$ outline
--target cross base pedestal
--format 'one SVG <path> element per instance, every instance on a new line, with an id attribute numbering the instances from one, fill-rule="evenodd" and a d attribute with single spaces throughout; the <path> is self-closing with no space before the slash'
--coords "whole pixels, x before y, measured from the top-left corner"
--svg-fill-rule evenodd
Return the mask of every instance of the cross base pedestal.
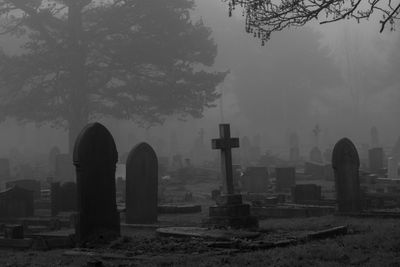
<path id="1" fill-rule="evenodd" d="M 216 205 L 209 208 L 209 220 L 204 224 L 211 225 L 217 227 L 246 228 L 258 228 L 258 221 L 257 217 L 250 215 L 250 205 L 242 203 L 242 196 L 239 194 L 235 194 L 233 195 L 225 195 L 221 196 Z"/>

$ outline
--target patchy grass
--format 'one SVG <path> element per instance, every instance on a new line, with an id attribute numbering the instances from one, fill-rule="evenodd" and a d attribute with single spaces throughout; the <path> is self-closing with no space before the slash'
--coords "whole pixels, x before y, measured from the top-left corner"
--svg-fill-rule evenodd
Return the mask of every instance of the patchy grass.
<path id="1" fill-rule="evenodd" d="M 210 249 L 203 240 L 193 239 L 160 238 L 155 236 L 153 231 L 141 231 L 137 234 L 133 231 L 129 233 L 129 238 L 123 238 L 120 244 L 116 243 L 106 248 L 100 248 L 96 251 L 101 255 L 108 253 L 114 253 L 120 255 L 138 257 L 137 259 L 123 260 L 102 259 L 98 257 L 93 258 L 101 260 L 105 266 L 400 266 L 400 220 L 392 219 L 373 219 L 327 216 L 315 218 L 277 219 L 265 220 L 260 223 L 261 228 L 267 237 L 269 232 L 275 236 L 280 234 L 284 237 L 297 232 L 319 230 L 341 225 L 348 225 L 352 231 L 347 235 L 323 240 L 312 241 L 294 246 L 249 252 L 244 253 L 236 250 Z M 93 257 L 85 256 L 66 257 L 62 255 L 65 250 L 41 251 L 20 251 L 0 250 L 0 266 L 84 266 Z"/>

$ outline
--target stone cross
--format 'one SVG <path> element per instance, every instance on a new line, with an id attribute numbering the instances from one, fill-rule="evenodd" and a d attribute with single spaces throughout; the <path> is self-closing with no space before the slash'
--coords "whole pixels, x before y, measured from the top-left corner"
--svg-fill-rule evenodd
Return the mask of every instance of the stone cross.
<path id="1" fill-rule="evenodd" d="M 220 139 L 212 139 L 212 149 L 217 149 L 221 150 L 221 166 L 222 174 L 226 183 L 227 193 L 228 195 L 234 194 L 233 174 L 232 169 L 232 155 L 231 148 L 239 148 L 239 138 L 231 138 L 230 133 L 230 124 L 220 124 L 219 127 L 220 135 Z"/>

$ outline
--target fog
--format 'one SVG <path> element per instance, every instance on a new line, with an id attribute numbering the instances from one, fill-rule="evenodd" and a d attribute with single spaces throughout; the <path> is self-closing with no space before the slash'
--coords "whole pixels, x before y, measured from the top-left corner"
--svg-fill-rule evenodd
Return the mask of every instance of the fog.
<path id="1" fill-rule="evenodd" d="M 147 141 L 156 147 L 156 151 L 161 155 L 181 153 L 188 157 L 193 156 L 193 146 L 201 128 L 205 131 L 205 146 L 210 147 L 210 139 L 218 135 L 218 122 L 231 123 L 232 134 L 241 137 L 247 136 L 251 139 L 260 135 L 262 151 L 271 151 L 280 155 L 287 155 L 289 133 L 297 132 L 305 155 L 313 144 L 312 131 L 317 124 L 321 129 L 321 148 L 332 147 L 339 138 L 346 136 L 353 139 L 356 144 L 370 143 L 370 128 L 375 125 L 379 131 L 380 142 L 386 147 L 392 146 L 400 134 L 400 127 L 395 122 L 400 114 L 399 102 L 400 98 L 398 67 L 400 62 L 397 50 L 400 40 L 399 32 L 389 32 L 379 33 L 379 25 L 374 21 L 359 23 L 352 21 L 321 25 L 316 24 L 301 28 L 294 28 L 273 34 L 271 39 L 265 46 L 261 46 L 260 40 L 245 33 L 243 17 L 239 13 L 229 18 L 226 4 L 213 0 L 197 0 L 197 7 L 192 16 L 197 19 L 201 18 L 206 26 L 211 28 L 213 37 L 218 47 L 218 52 L 213 69 L 220 71 L 230 71 L 225 80 L 219 87 L 222 97 L 215 102 L 215 107 L 205 110 L 203 118 L 181 121 L 172 116 L 164 124 L 144 129 L 133 122 L 108 118 L 100 119 L 110 130 L 116 140 L 120 153 L 129 151 L 134 144 L 141 141 Z M 37 125 L 33 123 L 18 123 L 12 118 L 6 118 L 0 127 L 0 149 L 2 156 L 10 156 L 24 158 L 32 158 L 40 154 L 45 156 L 54 145 L 66 152 L 68 148 L 68 134 L 62 129 L 55 129 L 47 125 Z M 6 53 L 18 54 L 21 41 L 2 34 L 0 43 Z"/>

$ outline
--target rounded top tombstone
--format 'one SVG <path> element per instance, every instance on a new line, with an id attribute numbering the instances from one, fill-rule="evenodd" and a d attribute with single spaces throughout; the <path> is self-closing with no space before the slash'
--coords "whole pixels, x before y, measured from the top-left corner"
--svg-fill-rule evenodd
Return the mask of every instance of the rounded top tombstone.
<path id="1" fill-rule="evenodd" d="M 73 154 L 73 161 L 75 165 L 86 164 L 116 164 L 118 160 L 118 154 L 114 140 L 111 134 L 106 127 L 99 123 L 95 122 L 87 125 L 80 133 L 77 138 L 75 144 Z"/>
<path id="2" fill-rule="evenodd" d="M 347 138 L 343 138 L 337 142 L 333 150 L 332 155 L 332 166 L 335 170 L 340 165 L 348 163 L 356 165 L 358 167 L 360 166 L 360 162 L 359 157 L 357 150 L 355 146 L 351 140 Z"/>
<path id="3" fill-rule="evenodd" d="M 156 154 L 154 150 L 149 144 L 145 142 L 142 142 L 138 144 L 129 152 L 126 162 L 126 164 L 128 164 L 133 161 L 134 157 L 138 155 L 148 155 L 156 159 L 157 161 L 157 157 Z"/>

